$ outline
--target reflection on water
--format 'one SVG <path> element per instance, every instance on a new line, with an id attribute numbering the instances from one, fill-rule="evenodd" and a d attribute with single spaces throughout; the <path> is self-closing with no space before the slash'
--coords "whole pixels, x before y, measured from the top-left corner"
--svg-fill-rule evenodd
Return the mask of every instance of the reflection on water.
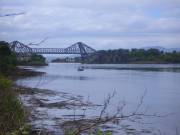
<path id="1" fill-rule="evenodd" d="M 17 81 L 17 83 L 25 86 L 42 88 L 49 89 L 56 92 L 61 92 L 70 93 L 74 95 L 81 95 L 86 99 L 88 96 L 90 101 L 96 104 L 101 104 L 106 96 L 116 90 L 116 95 L 113 101 L 113 106 L 116 106 L 120 101 L 125 100 L 128 105 L 126 111 L 132 110 L 134 106 L 138 104 L 139 100 L 146 89 L 147 91 L 143 105 L 148 108 L 148 112 L 153 113 L 166 114 L 173 113 L 173 115 L 163 118 L 152 120 L 153 124 L 149 127 L 155 127 L 163 131 L 167 134 L 174 134 L 176 127 L 180 129 L 180 89 L 179 85 L 180 81 L 180 65 L 173 65 L 164 64 L 160 65 L 152 64 L 136 64 L 96 65 L 85 65 L 86 69 L 82 72 L 77 71 L 79 64 L 57 64 L 53 63 L 46 67 L 28 67 L 35 70 L 40 71 L 46 72 L 46 74 L 42 76 L 37 77 L 33 77 Z M 54 114 L 58 116 L 66 114 L 72 114 L 71 110 L 46 109 L 49 119 Z M 97 114 L 97 110 L 89 111 L 89 115 L 93 115 Z M 49 96 L 45 96 L 46 100 L 61 100 L 59 99 L 54 99 Z M 114 108 L 113 107 L 109 109 L 112 113 Z M 142 126 L 135 126 L 138 128 L 142 128 Z"/>
<path id="2" fill-rule="evenodd" d="M 169 72 L 180 72 L 180 65 L 178 64 L 107 64 L 109 65 L 105 64 L 100 64 L 102 65 L 97 64 L 95 65 L 85 65 L 85 68 L 90 69 L 102 69 L 117 70 L 131 70 L 146 71 L 154 71 Z"/>
<path id="3" fill-rule="evenodd" d="M 86 80 L 91 79 L 89 77 L 85 76 L 71 76 L 62 75 L 58 76 L 53 76 L 57 79 L 61 79 L 74 80 Z M 53 78 L 53 77 L 52 76 L 52 78 Z"/>

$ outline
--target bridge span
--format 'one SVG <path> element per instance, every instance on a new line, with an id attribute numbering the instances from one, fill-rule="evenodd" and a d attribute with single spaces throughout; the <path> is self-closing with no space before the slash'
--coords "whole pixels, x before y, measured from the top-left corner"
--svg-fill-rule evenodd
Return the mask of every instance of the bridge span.
<path id="1" fill-rule="evenodd" d="M 33 54 L 80 54 L 82 58 L 86 57 L 88 55 L 96 52 L 96 50 L 90 47 L 82 42 L 78 42 L 66 48 L 32 48 L 29 46 L 22 43 L 18 41 L 14 41 L 10 43 L 10 47 L 11 51 L 15 53 L 17 56 L 21 57 L 26 56 L 24 57 L 29 56 Z"/>

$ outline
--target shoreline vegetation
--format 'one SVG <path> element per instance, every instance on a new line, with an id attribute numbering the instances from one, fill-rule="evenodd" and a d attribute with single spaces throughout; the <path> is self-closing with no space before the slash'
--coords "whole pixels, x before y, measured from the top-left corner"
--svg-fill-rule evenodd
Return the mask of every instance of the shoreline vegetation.
<path id="1" fill-rule="evenodd" d="M 180 52 L 172 51 L 174 52 L 166 52 L 160 51 L 157 49 L 147 49 L 149 50 L 141 49 L 132 49 L 130 50 L 126 49 L 117 49 L 113 50 L 108 50 L 106 51 L 104 50 L 96 52 L 96 53 L 89 56 L 87 58 L 85 61 L 85 63 L 89 63 L 89 64 L 93 63 L 98 64 L 139 64 L 150 64 L 175 63 L 180 63 Z"/>
<path id="2" fill-rule="evenodd" d="M 21 59 L 17 61 L 17 65 L 22 66 L 47 66 L 48 64 L 46 62 L 46 58 L 41 55 L 34 54 L 30 56 L 28 57 L 30 58 L 23 58 L 25 59 L 21 58 Z"/>
<path id="3" fill-rule="evenodd" d="M 20 87 L 18 86 L 13 82 L 19 79 L 30 77 L 39 76 L 45 74 L 44 72 L 39 72 L 28 69 L 26 69 L 16 68 L 15 73 L 13 73 L 7 76 L 7 77 L 1 74 L 0 77 L 0 114 L 1 112 L 0 121 L 0 135 L 36 135 L 35 132 L 29 123 L 29 118 L 31 114 L 31 109 L 25 106 L 24 106 L 19 96 L 23 93 L 19 91 L 24 87 Z M 27 91 L 31 91 L 32 89 L 30 88 L 26 88 Z"/>
<path id="4" fill-rule="evenodd" d="M 157 49 L 153 49 L 153 48 L 151 49 L 146 49 L 148 50 L 142 49 L 130 49 L 132 50 L 127 49 L 123 49 L 105 50 L 101 50 L 96 52 L 96 53 L 88 55 L 84 60 L 84 63 L 89 64 L 173 64 L 180 63 L 180 52 L 172 51 L 174 52 L 166 52 L 160 51 Z M 60 63 L 64 62 L 68 63 L 69 62 L 81 62 L 81 58 L 79 57 L 71 58 L 65 57 L 67 58 L 58 58 L 51 61 L 53 62 Z"/>
<path id="5" fill-rule="evenodd" d="M 26 135 L 28 134 L 29 128 L 26 124 L 26 115 L 25 110 L 18 96 L 12 89 L 12 82 L 8 79 L 4 77 L 1 76 L 0 79 L 0 115 L 1 113 L 0 120 L 0 134 L 3 135 L 17 135 L 21 134 Z"/>
<path id="6" fill-rule="evenodd" d="M 45 73 L 37 72 L 27 69 L 23 69 L 17 68 L 17 59 L 15 55 L 10 50 L 8 46 L 8 42 L 0 41 L 0 115 L 0 135 L 30 135 L 31 133 L 31 127 L 28 123 L 28 118 L 30 114 L 28 113 L 30 113 L 27 109 L 22 103 L 20 99 L 19 94 L 13 89 L 14 85 L 14 81 L 20 78 L 23 78 L 31 76 L 36 76 Z"/>

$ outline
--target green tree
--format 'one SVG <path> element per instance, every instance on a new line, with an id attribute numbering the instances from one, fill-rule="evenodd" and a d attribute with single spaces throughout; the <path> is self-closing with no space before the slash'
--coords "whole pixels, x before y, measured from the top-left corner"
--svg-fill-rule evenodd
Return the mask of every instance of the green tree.
<path id="1" fill-rule="evenodd" d="M 8 74 L 12 72 L 16 67 L 16 56 L 11 52 L 9 48 L 9 44 L 8 43 L 4 41 L 0 41 L 0 74 Z"/>
<path id="2" fill-rule="evenodd" d="M 115 50 L 106 50 L 108 51 L 102 50 L 97 52 L 87 57 L 86 62 L 87 63 L 95 63 L 104 64 L 108 64 L 129 63 L 180 63 L 180 52 L 175 52 L 177 51 L 166 53 L 157 49 L 150 49 L 146 50 L 142 49 L 133 49 L 129 50 L 125 49 L 117 49 Z"/>

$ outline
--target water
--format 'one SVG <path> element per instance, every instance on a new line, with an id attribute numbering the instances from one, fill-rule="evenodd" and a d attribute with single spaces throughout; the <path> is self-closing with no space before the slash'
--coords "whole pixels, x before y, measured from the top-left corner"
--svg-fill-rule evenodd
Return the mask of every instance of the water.
<path id="1" fill-rule="evenodd" d="M 49 66 L 43 67 L 28 67 L 37 71 L 42 71 L 47 73 L 43 76 L 29 78 L 16 81 L 18 84 L 30 87 L 33 87 L 49 89 L 55 92 L 64 92 L 74 96 L 81 97 L 83 101 L 90 101 L 96 104 L 102 104 L 107 95 L 115 92 L 115 96 L 112 100 L 111 106 L 109 108 L 108 112 L 110 113 L 115 112 L 119 102 L 124 101 L 126 102 L 126 107 L 124 111 L 125 113 L 133 111 L 135 109 L 144 93 L 146 93 L 143 100 L 143 105 L 141 109 L 144 110 L 148 107 L 148 114 L 152 114 L 154 113 L 162 115 L 171 114 L 167 116 L 160 118 L 151 118 L 146 121 L 153 123 L 147 125 L 134 123 L 132 124 L 137 130 L 147 128 L 151 130 L 159 130 L 164 133 L 169 134 L 175 134 L 176 129 L 180 129 L 180 65 L 170 65 L 166 64 L 162 65 L 150 64 L 129 64 L 107 65 L 85 65 L 86 69 L 80 72 L 77 71 L 79 64 L 60 64 L 50 63 Z M 61 117 L 65 114 L 72 114 L 74 111 L 65 109 L 44 108 L 36 108 L 40 112 L 45 112 L 49 116 L 45 118 L 47 119 L 35 124 L 46 123 L 43 125 L 52 125 L 52 130 L 56 130 L 58 128 L 53 125 L 57 125 L 57 122 L 54 122 L 52 117 Z M 63 100 L 58 96 L 46 96 L 36 95 L 36 98 L 46 98 L 50 102 Z M 89 116 L 98 115 L 100 109 L 90 109 L 85 114 Z M 76 113 L 79 114 L 83 114 L 82 110 L 77 110 Z"/>

